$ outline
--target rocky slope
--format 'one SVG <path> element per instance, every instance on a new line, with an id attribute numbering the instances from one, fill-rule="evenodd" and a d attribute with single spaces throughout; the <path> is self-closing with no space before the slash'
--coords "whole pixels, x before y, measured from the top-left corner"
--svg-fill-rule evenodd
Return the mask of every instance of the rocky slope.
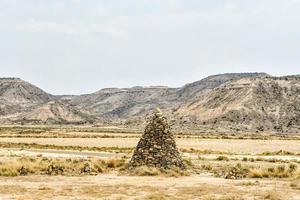
<path id="1" fill-rule="evenodd" d="M 66 101 L 80 110 L 85 110 L 89 113 L 98 117 L 102 116 L 107 119 L 120 121 L 136 120 L 143 119 L 145 115 L 152 112 L 157 107 L 159 107 L 168 113 L 171 110 L 183 103 L 213 89 L 214 88 L 226 82 L 246 77 L 266 76 L 266 73 L 233 73 L 231 74 L 224 74 L 211 76 L 196 82 L 184 86 L 180 88 L 156 87 L 138 87 L 118 89 L 119 88 L 112 88 L 104 89 L 92 94 L 90 94 L 77 96 L 61 97 Z"/>
<path id="2" fill-rule="evenodd" d="M 209 129 L 227 131 L 237 130 L 248 131 L 274 131 L 285 132 L 290 131 L 299 132 L 300 120 L 300 80 L 300 76 L 278 77 L 271 77 L 264 73 L 239 73 L 237 74 L 223 74 L 211 76 L 196 82 L 188 84 L 180 88 L 156 87 L 111 88 L 103 89 L 95 93 L 83 95 L 70 95 L 54 96 L 20 79 L 12 78 L 6 78 L 0 79 L 0 123 L 13 124 L 90 124 L 117 123 L 130 126 L 143 125 L 144 119 L 147 114 L 152 113 L 153 109 L 160 107 L 167 116 L 172 119 L 175 125 L 180 128 L 208 130 Z"/>
<path id="3" fill-rule="evenodd" d="M 84 123 L 93 122 L 94 118 L 82 113 L 76 109 L 62 102 L 56 98 L 52 95 L 45 92 L 39 88 L 29 83 L 18 78 L 2 78 L 0 81 L 0 122 L 7 124 L 41 124 L 64 123 L 64 124 L 71 123 L 76 123 L 80 124 Z"/>
<path id="4" fill-rule="evenodd" d="M 208 92 L 226 82 L 249 77 L 261 77 L 268 76 L 268 74 L 264 73 L 225 73 L 227 74 L 223 74 L 213 75 L 208 77 L 192 83 L 186 85 L 180 88 L 179 89 L 176 94 L 179 99 L 183 102 L 188 101 L 197 97 L 204 94 L 204 93 Z"/>
<path id="5" fill-rule="evenodd" d="M 116 88 L 104 89 L 92 94 L 78 96 L 73 98 L 68 102 L 72 105 L 81 110 L 86 110 L 91 114 L 97 116 L 101 116 L 110 120 L 115 121 L 128 119 L 133 117 L 142 116 L 149 112 L 153 111 L 156 107 L 167 108 L 176 103 L 176 96 L 175 94 L 178 89 L 169 88 L 165 87 L 135 87 L 131 88 L 127 88 L 119 89 Z"/>
<path id="6" fill-rule="evenodd" d="M 290 130 L 299 131 L 300 125 L 300 77 L 295 76 L 285 77 L 273 77 L 267 76 L 265 77 L 250 77 L 227 82 L 205 94 L 203 94 L 180 105 L 173 113 L 180 120 L 182 124 L 193 124 L 196 126 L 209 126 L 215 129 L 240 130 L 271 131 L 285 131 Z"/>
<path id="7" fill-rule="evenodd" d="M 52 99 L 52 95 L 49 94 L 29 83 L 17 78 L 1 78 L 0 81 L 0 114 L 3 115 L 11 114 L 19 112 L 21 112 L 25 109 L 30 107 L 33 106 L 45 103 Z"/>

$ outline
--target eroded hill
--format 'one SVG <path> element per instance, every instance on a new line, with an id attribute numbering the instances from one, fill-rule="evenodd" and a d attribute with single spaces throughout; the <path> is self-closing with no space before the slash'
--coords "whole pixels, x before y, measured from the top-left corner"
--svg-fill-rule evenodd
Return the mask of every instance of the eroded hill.
<path id="1" fill-rule="evenodd" d="M 6 124 L 67 124 L 71 123 L 74 124 L 78 124 L 91 123 L 95 121 L 95 118 L 83 113 L 75 108 L 61 101 L 52 95 L 47 93 L 39 88 L 29 83 L 18 78 L 2 78 L 0 81 L 0 122 Z"/>
<path id="2" fill-rule="evenodd" d="M 156 107 L 160 107 L 173 121 L 175 127 L 200 130 L 243 131 L 266 131 L 289 132 L 299 132 L 300 104 L 300 80 L 299 76 L 272 77 L 264 73 L 234 73 L 210 76 L 197 82 L 191 83 L 179 88 L 170 88 L 162 86 L 153 87 L 113 88 L 103 89 L 91 94 L 81 95 L 69 95 L 55 96 L 47 93 L 33 85 L 20 79 L 12 78 L 6 78 L 0 79 L 0 122 L 6 124 L 119 124 L 131 126 L 142 126 L 146 115 L 152 112 Z"/>
<path id="3" fill-rule="evenodd" d="M 300 78 L 295 76 L 285 77 L 273 77 L 267 76 L 265 77 L 258 77 L 244 78 L 225 83 L 207 93 L 201 95 L 195 99 L 189 100 L 178 107 L 174 113 L 177 117 L 181 119 L 181 123 L 186 124 L 193 124 L 196 126 L 205 126 L 205 125 L 219 129 L 236 130 L 247 130 L 264 131 L 268 130 L 283 131 L 292 130 L 299 131 L 300 123 Z"/>

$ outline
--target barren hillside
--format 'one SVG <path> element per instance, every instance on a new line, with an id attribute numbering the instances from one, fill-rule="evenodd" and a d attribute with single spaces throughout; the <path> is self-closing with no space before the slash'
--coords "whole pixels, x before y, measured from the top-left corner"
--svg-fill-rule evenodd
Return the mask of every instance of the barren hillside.
<path id="1" fill-rule="evenodd" d="M 92 122 L 94 118 L 82 113 L 76 109 L 66 104 L 59 101 L 52 95 L 45 92 L 39 88 L 29 83 L 18 78 L 2 78 L 0 81 L 0 122 L 7 124 L 50 124 L 54 123 L 55 124 L 60 123 L 64 124 L 73 123 L 83 123 Z"/>
<path id="2" fill-rule="evenodd" d="M 113 88 L 103 89 L 95 93 L 77 96 L 63 97 L 66 101 L 80 110 L 85 110 L 91 114 L 100 117 L 100 116 L 110 120 L 133 120 L 139 118 L 143 119 L 145 115 L 153 111 L 157 107 L 159 107 L 167 112 L 183 103 L 188 101 L 226 82 L 246 77 L 264 76 L 266 73 L 234 73 L 230 74 L 223 74 L 211 76 L 196 82 L 184 86 L 180 88 L 170 88 L 161 86 L 159 87 L 138 87 L 118 89 L 119 88 Z"/>
<path id="3" fill-rule="evenodd" d="M 69 95 L 55 96 L 47 93 L 33 85 L 17 78 L 0 78 L 0 122 L 8 124 L 100 124 L 114 123 L 132 126 L 142 126 L 146 115 L 152 112 L 154 108 L 159 107 L 171 118 L 175 120 L 174 124 L 179 128 L 198 129 L 209 129 L 227 131 L 237 130 L 248 131 L 272 131 L 285 132 L 289 131 L 299 132 L 300 118 L 300 80 L 299 76 L 277 77 L 271 77 L 264 73 L 235 73 L 231 74 L 223 74 L 211 76 L 196 82 L 188 84 L 180 88 L 170 88 L 162 86 L 123 88 L 107 88 L 91 94 L 81 95 Z"/>
<path id="4" fill-rule="evenodd" d="M 237 80 L 228 82 L 223 84 L 209 92 L 201 95 L 195 99 L 190 100 L 182 104 L 174 113 L 181 120 L 183 124 L 206 125 L 210 125 L 216 128 L 252 130 L 260 131 L 271 130 L 282 131 L 290 129 L 299 130 L 300 124 L 300 78 L 295 76 L 274 78 L 266 75 L 266 77 L 258 77 L 244 78 Z"/>
<path id="5" fill-rule="evenodd" d="M 27 108 L 45 103 L 52 99 L 52 95 L 49 94 L 40 89 L 33 85 L 18 78 L 1 78 L 0 81 L 0 115 L 5 115 L 20 112 Z"/>

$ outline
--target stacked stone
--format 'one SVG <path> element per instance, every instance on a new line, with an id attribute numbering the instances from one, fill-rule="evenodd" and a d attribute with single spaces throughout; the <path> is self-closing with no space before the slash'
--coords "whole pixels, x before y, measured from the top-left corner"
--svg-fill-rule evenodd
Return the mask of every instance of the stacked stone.
<path id="1" fill-rule="evenodd" d="M 185 167 L 183 163 L 179 152 L 176 146 L 175 140 L 173 135 L 170 130 L 170 126 L 168 124 L 166 117 L 163 116 L 162 112 L 157 108 L 152 117 L 149 118 L 144 133 L 141 138 L 136 148 L 129 164 L 130 169 L 131 168 L 140 166 L 144 166 L 160 168 L 169 169 L 173 167 L 178 167 L 184 169 Z"/>

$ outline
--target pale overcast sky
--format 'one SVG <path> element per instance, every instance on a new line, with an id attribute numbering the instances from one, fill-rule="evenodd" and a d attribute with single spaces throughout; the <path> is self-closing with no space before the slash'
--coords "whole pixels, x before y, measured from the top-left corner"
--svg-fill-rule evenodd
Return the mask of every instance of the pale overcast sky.
<path id="1" fill-rule="evenodd" d="M 177 87 L 213 74 L 232 72 L 265 72 L 275 75 L 300 74 L 300 0 L 0 0 L 0 77 L 19 77 L 36 85 L 53 94 L 79 94 L 93 92 L 106 87 L 129 87 L 137 85 L 165 85 Z"/>

